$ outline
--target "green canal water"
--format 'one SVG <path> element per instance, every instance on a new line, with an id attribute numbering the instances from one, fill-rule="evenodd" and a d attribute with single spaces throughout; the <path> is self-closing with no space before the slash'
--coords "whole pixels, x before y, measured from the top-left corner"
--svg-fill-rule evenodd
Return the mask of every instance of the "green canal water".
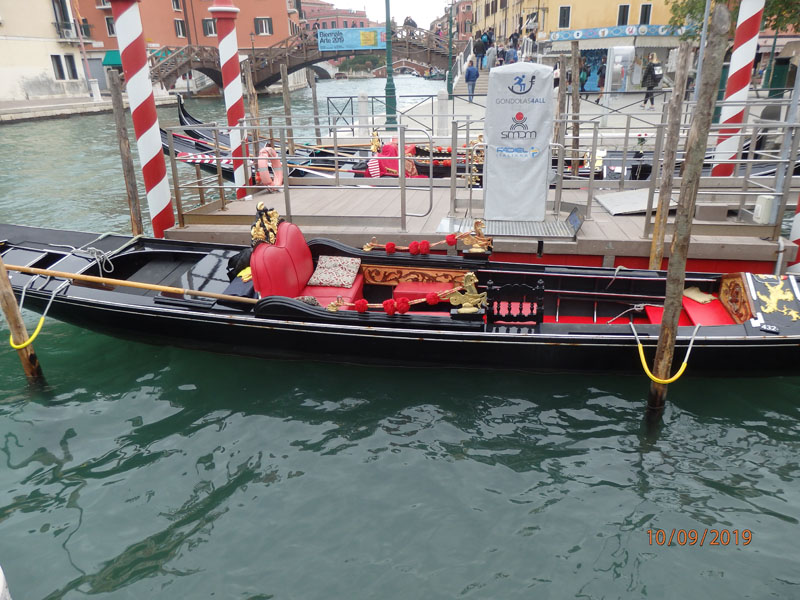
<path id="1" fill-rule="evenodd" d="M 15 352 L 0 350 L 0 561 L 15 599 L 69 598 L 402 599 L 799 598 L 800 590 L 800 375 L 762 379 L 703 379 L 688 374 L 671 387 L 662 429 L 648 433 L 641 423 L 647 383 L 644 377 L 565 376 L 450 369 L 409 369 L 247 359 L 130 343 L 48 320 L 35 345 L 49 385 L 42 390 L 28 390 Z M 101 231 L 128 228 L 112 118 L 100 115 L 0 127 L 0 221 Z M 202 118 L 221 118 L 220 101 L 193 101 L 188 108 Z M 164 109 L 161 118 L 168 125 L 175 109 Z M 675 529 L 672 546 L 658 544 Z M 757 355 L 741 372 L 759 367 Z M 39 317 L 24 313 L 30 329 Z M 695 532 L 695 545 L 679 545 Z M 9 336 L 3 321 L 0 338 Z"/>

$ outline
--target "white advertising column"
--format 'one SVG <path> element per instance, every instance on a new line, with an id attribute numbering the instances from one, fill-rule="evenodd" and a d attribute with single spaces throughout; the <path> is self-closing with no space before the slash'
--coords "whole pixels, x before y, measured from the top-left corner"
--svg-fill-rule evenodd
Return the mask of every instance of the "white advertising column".
<path id="1" fill-rule="evenodd" d="M 485 125 L 486 150 L 484 173 L 485 218 L 489 220 L 516 221 L 544 221 L 548 191 L 548 176 L 551 168 L 550 145 L 552 137 L 554 112 L 553 89 L 553 68 L 533 63 L 515 63 L 492 69 L 490 73 Z"/>

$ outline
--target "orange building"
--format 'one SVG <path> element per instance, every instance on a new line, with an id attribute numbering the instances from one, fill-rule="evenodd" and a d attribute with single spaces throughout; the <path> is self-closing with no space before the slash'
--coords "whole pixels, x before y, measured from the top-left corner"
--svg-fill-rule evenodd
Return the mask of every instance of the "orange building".
<path id="1" fill-rule="evenodd" d="M 337 8 L 332 4 L 323 0 L 301 0 L 301 8 L 303 20 L 303 27 L 308 30 L 315 29 L 327 29 L 377 27 L 377 23 L 368 18 L 365 11 Z"/>
<path id="2" fill-rule="evenodd" d="M 139 4 L 145 42 L 149 50 L 154 51 L 165 46 L 179 46 L 194 45 L 217 46 L 216 24 L 208 9 L 213 5 L 213 0 L 143 0 Z M 259 48 L 271 46 L 300 31 L 300 17 L 294 0 L 234 0 L 235 6 L 240 9 L 236 22 L 239 47 L 245 49 L 253 47 Z M 79 16 L 89 37 L 86 41 L 87 54 L 91 60 L 97 61 L 100 57 L 105 68 L 120 68 L 120 62 L 110 0 L 76 0 Z M 105 82 L 100 80 L 101 89 L 105 87 Z"/>

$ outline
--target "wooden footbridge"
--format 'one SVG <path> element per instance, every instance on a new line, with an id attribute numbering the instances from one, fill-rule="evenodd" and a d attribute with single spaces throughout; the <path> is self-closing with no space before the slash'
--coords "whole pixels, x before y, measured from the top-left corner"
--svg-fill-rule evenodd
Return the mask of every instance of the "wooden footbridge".
<path id="1" fill-rule="evenodd" d="M 289 73 L 308 67 L 321 61 L 365 55 L 385 56 L 385 50 L 365 50 L 319 51 L 316 38 L 304 32 L 299 35 L 292 36 L 266 48 L 240 48 L 240 54 L 248 57 L 249 68 L 254 69 L 254 83 L 257 88 L 277 83 L 280 79 L 280 64 L 286 64 Z M 221 87 L 222 79 L 218 49 L 212 46 L 187 45 L 183 46 L 165 46 L 152 53 L 149 58 L 151 78 L 160 83 L 167 89 L 171 89 L 179 78 L 192 70 L 203 73 Z M 448 68 L 448 44 L 445 38 L 427 30 L 407 27 L 395 29 L 392 38 L 393 59 L 404 59 L 444 70 Z M 453 40 L 453 57 L 462 50 L 465 43 Z"/>

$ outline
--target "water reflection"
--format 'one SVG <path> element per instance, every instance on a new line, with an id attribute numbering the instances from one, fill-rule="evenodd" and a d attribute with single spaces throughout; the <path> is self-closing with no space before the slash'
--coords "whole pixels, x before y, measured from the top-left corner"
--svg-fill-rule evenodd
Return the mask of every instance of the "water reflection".
<path id="1" fill-rule="evenodd" d="M 335 591 L 352 595 L 357 590 L 401 599 L 410 587 L 434 596 L 520 597 L 520 590 L 534 588 L 553 597 L 642 595 L 669 585 L 659 562 L 667 550 L 647 544 L 648 528 L 751 528 L 764 559 L 749 567 L 753 552 L 703 554 L 703 570 L 742 573 L 720 588 L 728 594 L 769 565 L 764 586 L 779 595 L 787 590 L 792 550 L 784 528 L 798 524 L 800 420 L 795 400 L 800 383 L 796 377 L 765 382 L 687 379 L 672 389 L 662 431 L 654 439 L 642 435 L 640 425 L 647 385 L 643 378 L 537 375 L 446 369 L 403 369 L 244 359 L 128 343 L 55 323 L 39 346 L 51 389 L 0 406 L 0 424 L 6 468 L 0 471 L 0 514 L 5 540 L 21 549 L 18 556 L 4 559 L 6 572 L 18 573 L 23 597 L 63 598 L 86 592 L 116 597 L 210 595 L 318 595 L 324 581 L 339 581 Z M 0 356 L 0 389 L 9 390 L 22 378 L 8 353 Z M 706 578 L 684 553 L 686 583 L 674 585 L 686 594 Z M 34 556 L 46 556 L 52 567 L 44 577 L 33 575 Z M 85 358 L 102 355 L 106 368 L 98 369 Z"/>

